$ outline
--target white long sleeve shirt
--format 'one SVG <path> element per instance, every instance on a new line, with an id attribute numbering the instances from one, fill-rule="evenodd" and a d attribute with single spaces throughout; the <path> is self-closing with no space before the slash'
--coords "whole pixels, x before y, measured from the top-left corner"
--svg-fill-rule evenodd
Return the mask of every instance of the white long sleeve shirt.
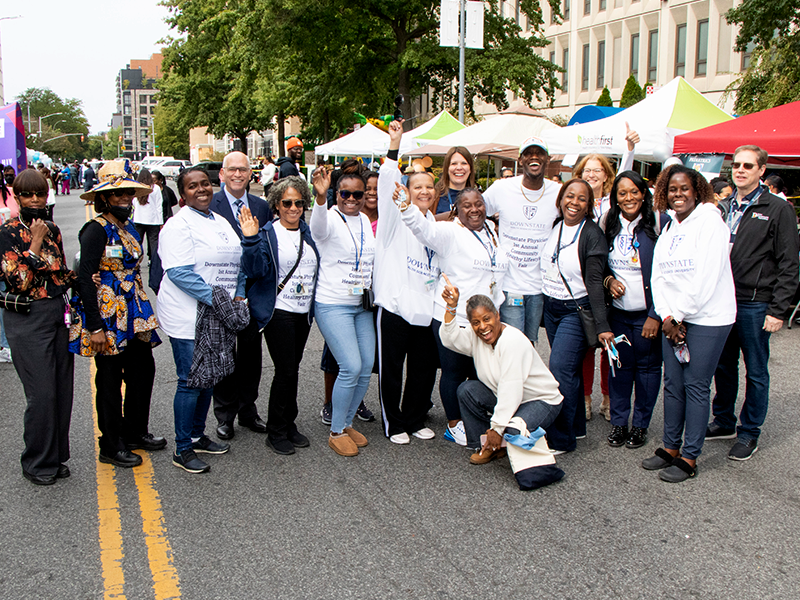
<path id="1" fill-rule="evenodd" d="M 524 334 L 510 325 L 506 325 L 494 347 L 478 338 L 470 326 L 460 328 L 454 319 L 440 328 L 440 334 L 443 345 L 456 352 L 473 357 L 478 378 L 497 396 L 497 403 L 490 421 L 491 427 L 501 435 L 521 404 L 539 400 L 551 405 L 559 405 L 563 400 L 558 383 Z"/>
<path id="2" fill-rule="evenodd" d="M 378 221 L 373 286 L 376 304 L 401 317 L 412 325 L 429 326 L 434 312 L 434 297 L 440 273 L 438 255 L 433 249 L 422 244 L 402 221 L 400 212 L 392 198 L 396 182 L 400 182 L 402 175 L 397 166 L 397 161 L 388 159 L 380 166 L 378 185 Z M 429 210 L 425 218 L 433 224 L 436 220 Z"/>
<path id="3" fill-rule="evenodd" d="M 660 235 L 654 250 L 651 285 L 655 311 L 662 320 L 670 316 L 677 320 L 705 326 L 721 326 L 735 323 L 736 313 L 735 291 L 728 251 L 730 232 L 720 217 L 718 209 L 712 203 L 702 203 L 682 222 L 673 219 Z"/>
<path id="4" fill-rule="evenodd" d="M 343 215 L 335 206 L 329 210 L 326 205 L 320 205 L 315 200 L 310 226 L 312 236 L 320 253 L 320 263 L 316 294 L 316 302 L 323 304 L 340 305 L 357 305 L 361 303 L 363 290 L 369 288 L 372 283 L 372 272 L 375 255 L 375 241 L 370 221 L 363 213 L 353 216 Z"/>
<path id="5" fill-rule="evenodd" d="M 466 301 L 473 295 L 482 294 L 490 297 L 498 308 L 506 300 L 503 291 L 503 280 L 509 264 L 505 250 L 499 244 L 491 222 L 487 221 L 484 229 L 479 232 L 473 232 L 458 222 L 430 221 L 424 217 L 416 206 L 412 205 L 401 213 L 401 218 L 418 240 L 425 246 L 434 250 L 439 255 L 439 268 L 459 290 L 464 301 L 459 304 L 457 318 L 460 325 L 468 325 L 465 310 Z M 437 284 L 434 297 L 435 307 L 434 319 L 442 320 L 446 308 L 442 295 L 445 284 L 443 276 Z"/>

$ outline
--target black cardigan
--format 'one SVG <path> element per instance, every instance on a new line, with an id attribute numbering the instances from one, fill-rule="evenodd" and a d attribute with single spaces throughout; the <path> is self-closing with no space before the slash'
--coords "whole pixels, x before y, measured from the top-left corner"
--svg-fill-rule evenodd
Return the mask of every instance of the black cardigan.
<path id="1" fill-rule="evenodd" d="M 598 334 L 611 331 L 607 318 L 607 311 L 603 281 L 608 255 L 608 249 L 605 235 L 599 226 L 592 220 L 587 220 L 581 232 L 578 244 L 578 252 L 581 271 L 590 302 L 593 316 Z"/>

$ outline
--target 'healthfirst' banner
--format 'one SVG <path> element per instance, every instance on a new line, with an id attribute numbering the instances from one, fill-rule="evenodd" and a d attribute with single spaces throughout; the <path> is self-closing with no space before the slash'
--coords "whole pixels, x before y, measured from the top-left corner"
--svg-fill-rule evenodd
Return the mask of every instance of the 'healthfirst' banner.
<path id="1" fill-rule="evenodd" d="M 11 103 L 0 108 L 0 163 L 4 166 L 13 166 L 17 174 L 27 168 L 27 154 L 25 142 L 25 130 L 20 107 L 18 103 Z"/>

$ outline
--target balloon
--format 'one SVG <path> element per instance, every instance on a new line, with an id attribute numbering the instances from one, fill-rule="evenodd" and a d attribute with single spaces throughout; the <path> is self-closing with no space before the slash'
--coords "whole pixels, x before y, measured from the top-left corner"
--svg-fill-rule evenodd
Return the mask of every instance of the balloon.
<path id="1" fill-rule="evenodd" d="M 668 159 L 672 154 L 672 150 L 666 143 L 660 143 L 655 145 L 652 152 L 653 157 L 656 162 L 662 163 Z"/>

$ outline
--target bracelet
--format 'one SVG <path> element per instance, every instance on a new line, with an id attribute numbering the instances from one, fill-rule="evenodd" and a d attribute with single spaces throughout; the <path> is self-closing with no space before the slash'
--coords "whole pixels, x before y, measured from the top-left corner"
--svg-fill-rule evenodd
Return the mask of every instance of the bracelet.
<path id="1" fill-rule="evenodd" d="M 603 285 L 607 290 L 608 288 L 609 280 L 613 278 L 613 277 L 611 274 L 604 279 Z"/>
<path id="2" fill-rule="evenodd" d="M 89 332 L 93 335 L 99 333 L 104 332 L 104 328 L 103 330 L 102 328 L 95 331 Z"/>
<path id="3" fill-rule="evenodd" d="M 457 307 L 449 307 L 449 305 L 446 309 L 446 312 L 454 316 L 455 316 L 457 311 Z"/>

